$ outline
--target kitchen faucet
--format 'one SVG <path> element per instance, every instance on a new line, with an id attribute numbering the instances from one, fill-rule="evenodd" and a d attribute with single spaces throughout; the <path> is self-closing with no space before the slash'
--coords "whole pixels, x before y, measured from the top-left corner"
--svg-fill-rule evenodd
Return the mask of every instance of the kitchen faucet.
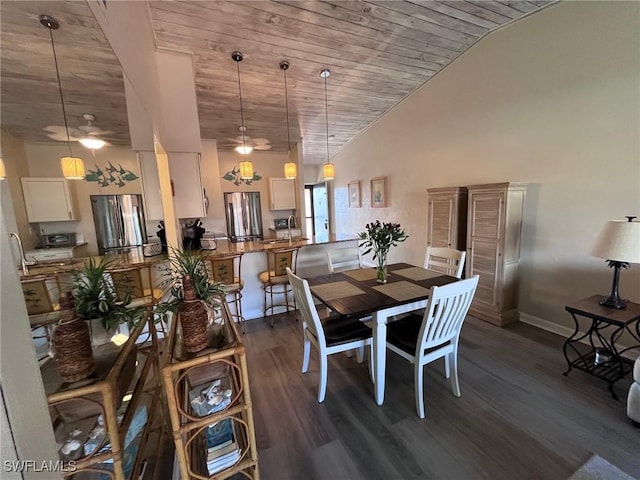
<path id="1" fill-rule="evenodd" d="M 22 242 L 20 236 L 14 232 L 10 232 L 10 236 L 14 237 L 16 239 L 19 250 L 22 270 L 23 274 L 24 275 L 28 274 L 28 266 L 32 266 L 38 263 L 35 261 L 27 261 L 24 251 Z"/>
<path id="2" fill-rule="evenodd" d="M 296 217 L 292 213 L 287 219 L 287 224 L 289 241 L 289 245 L 292 245 L 292 238 L 291 221 L 293 220 L 295 224 Z"/>

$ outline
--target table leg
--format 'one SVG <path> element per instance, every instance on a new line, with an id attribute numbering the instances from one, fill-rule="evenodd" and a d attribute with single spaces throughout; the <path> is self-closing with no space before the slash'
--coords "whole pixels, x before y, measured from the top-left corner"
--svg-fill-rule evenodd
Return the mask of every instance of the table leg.
<path id="1" fill-rule="evenodd" d="M 385 378 L 386 356 L 386 316 L 378 312 L 374 312 L 373 317 L 374 328 L 372 332 L 373 336 L 374 360 L 375 393 L 376 403 L 381 406 L 384 401 Z"/>
<path id="2" fill-rule="evenodd" d="M 575 329 L 573 333 L 565 342 L 563 346 L 563 353 L 568 366 L 567 370 L 563 373 L 564 377 L 568 375 L 572 368 L 572 364 L 568 356 L 567 350 L 572 340 L 576 337 L 579 332 L 579 324 L 577 319 L 573 313 L 570 313 L 575 325 Z"/>

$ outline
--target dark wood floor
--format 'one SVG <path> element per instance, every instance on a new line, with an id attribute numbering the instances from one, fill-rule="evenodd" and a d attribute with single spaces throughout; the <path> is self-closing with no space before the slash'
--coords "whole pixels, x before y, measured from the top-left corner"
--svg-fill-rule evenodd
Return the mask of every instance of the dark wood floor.
<path id="1" fill-rule="evenodd" d="M 302 344 L 300 324 L 284 316 L 272 329 L 262 320 L 248 321 L 246 339 L 261 476 L 263 480 L 309 479 L 348 480 L 368 479 L 566 479 L 594 453 L 640 480 L 640 430 L 633 426 L 625 413 L 626 397 L 629 381 L 620 381 L 615 389 L 622 400 L 614 401 L 602 381 L 576 370 L 564 378 L 565 363 L 562 353 L 563 338 L 524 324 L 518 324 L 502 329 L 472 318 L 465 323 L 460 346 L 459 367 L 462 398 L 454 398 L 443 374 L 443 363 L 436 362 L 426 367 L 425 382 L 426 419 L 420 421 L 415 410 L 412 367 L 389 351 L 385 403 L 379 408 L 375 403 L 366 365 L 341 353 L 330 358 L 327 395 L 323 405 L 317 402 L 318 376 L 317 350 L 313 349 L 309 373 L 301 375 Z"/>

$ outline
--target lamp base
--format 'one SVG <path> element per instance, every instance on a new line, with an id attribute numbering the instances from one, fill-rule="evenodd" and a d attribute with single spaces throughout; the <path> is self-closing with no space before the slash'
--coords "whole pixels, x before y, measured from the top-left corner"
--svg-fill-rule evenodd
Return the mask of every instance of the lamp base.
<path id="1" fill-rule="evenodd" d="M 599 301 L 600 305 L 610 308 L 619 309 L 625 309 L 627 305 L 625 301 L 618 296 L 614 296 L 610 295 L 600 302 Z"/>

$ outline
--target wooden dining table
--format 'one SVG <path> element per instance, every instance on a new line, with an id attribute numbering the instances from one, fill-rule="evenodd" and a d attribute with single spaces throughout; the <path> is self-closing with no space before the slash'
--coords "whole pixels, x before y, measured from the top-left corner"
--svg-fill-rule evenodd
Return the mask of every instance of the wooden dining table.
<path id="1" fill-rule="evenodd" d="M 376 282 L 376 268 L 364 268 L 307 278 L 313 296 L 330 309 L 346 319 L 360 319 L 371 315 L 373 327 L 373 371 L 376 403 L 381 406 L 384 401 L 386 355 L 386 325 L 391 317 L 427 307 L 430 288 L 456 282 L 457 278 L 442 273 L 405 263 L 396 263 L 388 266 L 387 283 L 383 284 Z"/>

